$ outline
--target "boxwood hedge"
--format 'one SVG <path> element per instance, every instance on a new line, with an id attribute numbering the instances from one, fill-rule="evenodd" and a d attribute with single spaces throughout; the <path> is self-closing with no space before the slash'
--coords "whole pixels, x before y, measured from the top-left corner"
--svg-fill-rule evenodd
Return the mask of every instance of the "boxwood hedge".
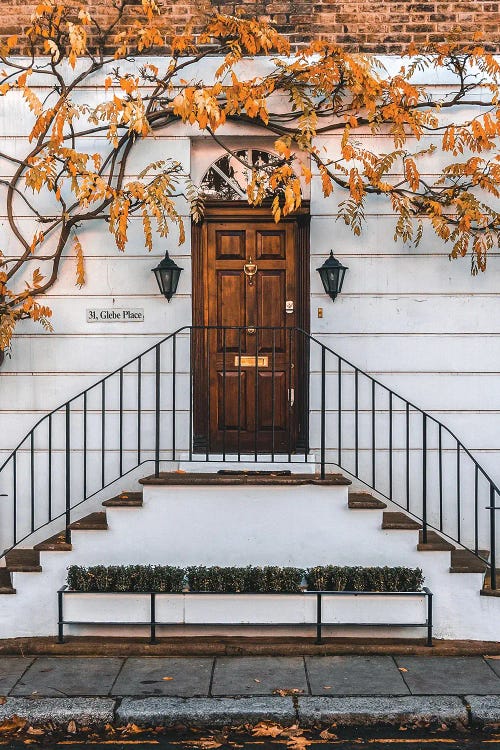
<path id="1" fill-rule="evenodd" d="M 70 589 L 83 592 L 139 592 L 154 591 L 160 593 L 179 593 L 183 591 L 223 593 L 297 593 L 304 589 L 334 591 L 421 591 L 424 579 L 421 569 L 398 567 L 316 566 L 308 569 L 274 566 L 219 567 L 191 566 L 187 568 L 157 565 L 129 565 L 125 566 L 93 566 L 89 567 L 73 566 L 68 568 L 67 584 Z"/>

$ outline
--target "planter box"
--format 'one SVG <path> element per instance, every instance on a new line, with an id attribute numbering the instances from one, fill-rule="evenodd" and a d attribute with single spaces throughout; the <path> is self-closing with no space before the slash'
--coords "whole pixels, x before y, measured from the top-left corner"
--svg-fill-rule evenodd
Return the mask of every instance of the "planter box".
<path id="1" fill-rule="evenodd" d="M 139 627 L 149 627 L 152 642 L 156 637 L 156 628 L 163 625 L 216 626 L 247 625 L 316 625 L 317 643 L 321 642 L 322 628 L 329 625 L 364 626 L 427 627 L 428 645 L 432 645 L 432 594 L 427 588 L 420 592 L 307 592 L 292 594 L 229 594 L 207 593 L 156 594 L 150 593 L 85 593 L 62 588 L 59 592 L 59 640 L 63 642 L 65 626 Z"/>

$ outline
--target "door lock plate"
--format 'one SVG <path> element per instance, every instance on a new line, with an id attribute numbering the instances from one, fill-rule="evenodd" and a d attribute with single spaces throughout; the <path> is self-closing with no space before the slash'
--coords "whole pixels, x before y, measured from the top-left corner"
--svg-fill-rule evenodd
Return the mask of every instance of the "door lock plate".
<path id="1" fill-rule="evenodd" d="M 235 356 L 234 361 L 234 366 L 245 367 L 269 367 L 268 356 L 257 356 L 259 357 L 251 356 Z"/>

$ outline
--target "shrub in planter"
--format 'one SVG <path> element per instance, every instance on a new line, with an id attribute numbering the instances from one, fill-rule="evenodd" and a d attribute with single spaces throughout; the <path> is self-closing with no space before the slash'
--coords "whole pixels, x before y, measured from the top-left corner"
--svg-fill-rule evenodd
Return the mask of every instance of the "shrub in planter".
<path id="1" fill-rule="evenodd" d="M 182 593 L 185 573 L 184 569 L 172 566 L 153 566 L 131 565 L 129 566 L 92 566 L 87 568 L 79 566 L 72 566 L 68 568 L 67 584 L 70 589 L 86 592 L 96 592 L 129 591 L 135 592 L 154 591 L 161 593 Z"/>
<path id="2" fill-rule="evenodd" d="M 186 569 L 170 566 L 132 565 L 128 566 L 95 566 L 89 567 L 71 566 L 68 570 L 67 582 L 70 589 L 83 592 L 101 592 L 126 591 L 137 592 L 154 591 L 160 593 L 181 593 L 187 580 L 191 592 L 236 593 L 299 593 L 305 575 L 308 590 L 343 591 L 420 591 L 423 583 L 422 570 L 401 567 L 317 566 L 306 570 L 299 568 L 272 566 L 220 567 L 192 566 Z"/>
<path id="3" fill-rule="evenodd" d="M 242 567 L 218 567 L 192 566 L 187 569 L 187 581 L 191 591 L 222 593 L 298 593 L 301 589 L 301 584 L 305 571 L 297 568 L 273 566 L 256 567 L 252 566 Z"/>
<path id="4" fill-rule="evenodd" d="M 306 575 L 308 590 L 355 591 L 420 591 L 424 581 L 422 570 L 418 568 L 414 569 L 402 567 L 317 566 L 307 570 Z"/>

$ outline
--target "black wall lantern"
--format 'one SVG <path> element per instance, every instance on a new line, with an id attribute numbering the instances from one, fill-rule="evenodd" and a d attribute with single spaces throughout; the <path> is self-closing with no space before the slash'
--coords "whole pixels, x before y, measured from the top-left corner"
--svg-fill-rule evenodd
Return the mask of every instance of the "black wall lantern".
<path id="1" fill-rule="evenodd" d="M 183 269 L 176 264 L 169 256 L 168 249 L 163 260 L 153 269 L 160 291 L 169 302 L 176 292 L 180 275 Z"/>
<path id="2" fill-rule="evenodd" d="M 325 291 L 331 298 L 334 301 L 336 297 L 341 291 L 346 271 L 348 268 L 342 265 L 333 255 L 333 251 L 331 249 L 329 258 L 325 261 L 323 265 L 317 269 L 322 281 Z"/>

